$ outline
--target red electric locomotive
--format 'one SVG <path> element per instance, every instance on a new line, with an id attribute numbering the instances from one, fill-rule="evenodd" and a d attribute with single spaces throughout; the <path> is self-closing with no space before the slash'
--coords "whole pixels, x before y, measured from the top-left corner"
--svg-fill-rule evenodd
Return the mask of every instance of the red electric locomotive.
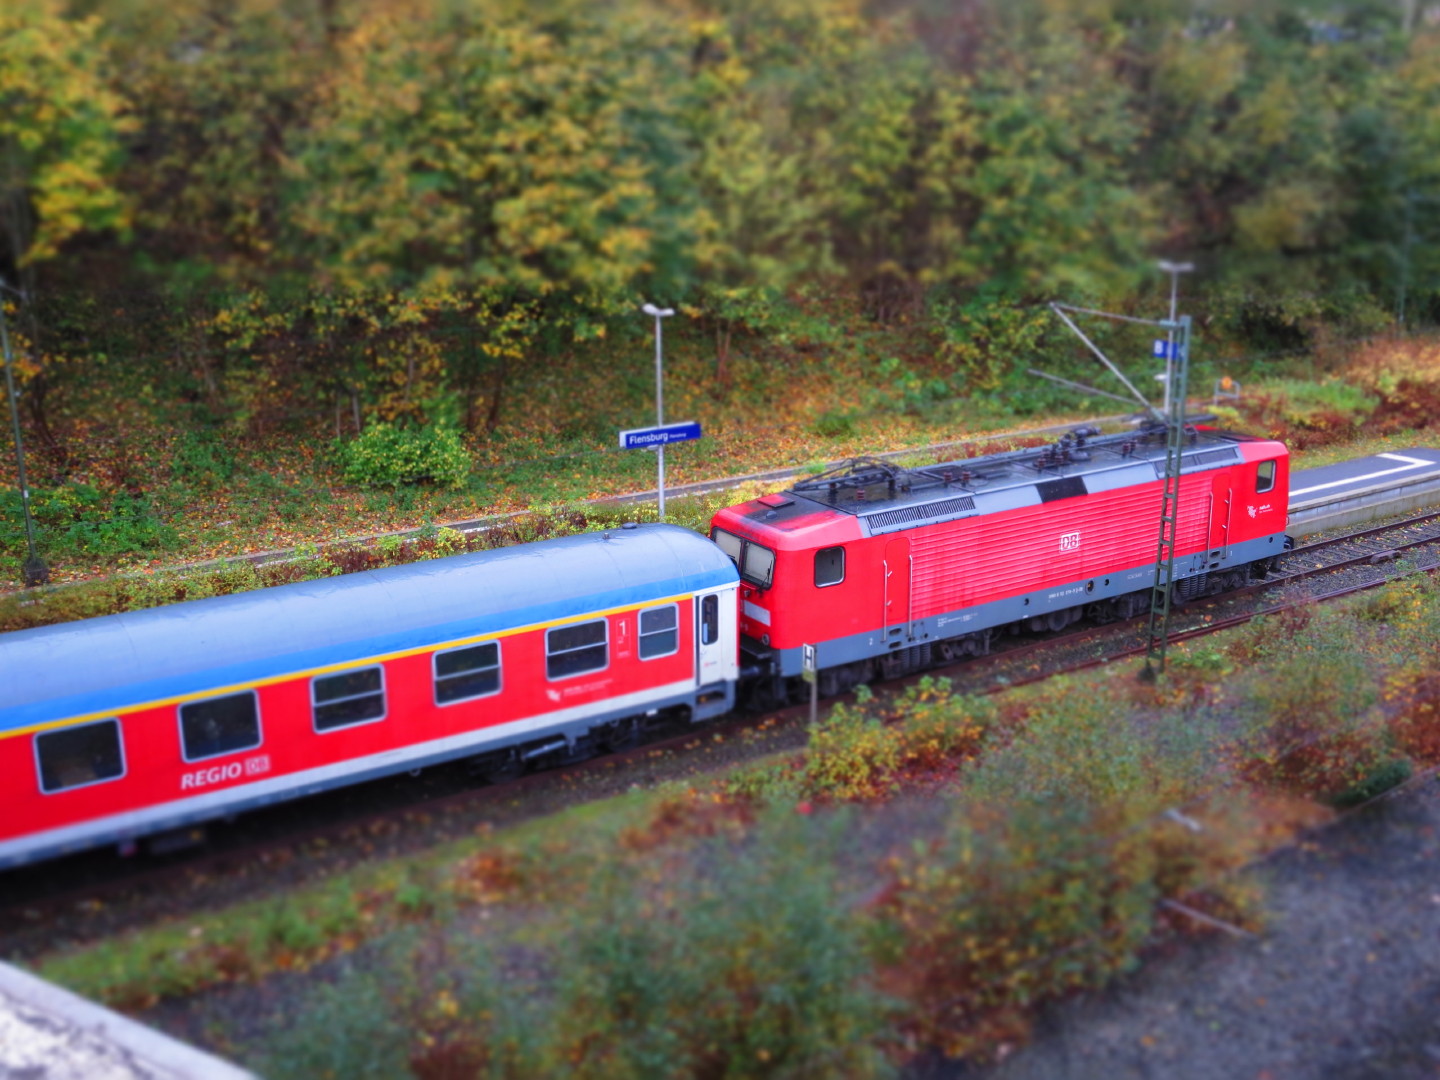
<path id="1" fill-rule="evenodd" d="M 1150 607 L 1166 461 L 1165 430 L 1103 436 L 1093 428 L 1079 428 L 1052 446 L 908 470 L 866 458 L 715 515 L 710 535 L 740 569 L 742 669 L 761 693 L 783 701 L 801 672 L 803 646 L 815 645 L 822 693 L 833 694 L 874 677 L 896 677 L 955 657 L 988 653 L 992 635 L 1003 628 L 1057 629 L 1086 615 L 1104 620 L 1135 615 Z M 1181 600 L 1220 591 L 1269 571 L 1290 542 L 1286 536 L 1288 452 L 1279 442 L 1205 429 L 1188 430 L 1183 455 L 1175 538 L 1175 594 Z"/>

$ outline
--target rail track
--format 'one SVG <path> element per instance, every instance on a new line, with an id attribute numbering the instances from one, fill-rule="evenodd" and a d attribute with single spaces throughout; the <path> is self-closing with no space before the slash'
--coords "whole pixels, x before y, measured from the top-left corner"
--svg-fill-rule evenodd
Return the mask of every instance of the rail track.
<path id="1" fill-rule="evenodd" d="M 1285 555 L 1283 572 L 1212 597 L 1191 600 L 1173 609 L 1171 642 L 1185 641 L 1246 623 L 1254 618 L 1310 603 L 1341 598 L 1407 575 L 1440 568 L 1440 512 L 1419 515 L 1298 546 Z M 985 692 L 1040 681 L 1059 673 L 1083 670 L 1126 657 L 1144 655 L 1148 648 L 1148 614 L 1100 626 L 1090 625 L 1033 638 L 1002 640 L 992 655 L 937 672 L 961 677 L 969 689 Z M 1092 653 L 1061 667 L 1041 666 L 1039 673 L 1026 670 L 1036 655 Z M 1308 584 L 1347 575 L 1357 579 L 1317 591 Z"/>
<path id="2" fill-rule="evenodd" d="M 0 955 L 21 956 L 40 948 L 48 927 L 79 912 L 98 936 L 123 927 L 127 908 L 137 911 L 162 902 L 180 885 L 197 905 L 208 891 L 217 903 L 231 903 L 251 890 L 268 891 L 289 876 L 298 882 L 357 858 L 407 850 L 620 791 L 647 781 L 648 766 L 663 758 L 671 769 L 712 742 L 747 743 L 749 757 L 796 749 L 804 745 L 806 707 L 792 706 L 759 716 L 736 716 L 704 727 L 656 731 L 654 738 L 628 751 L 521 777 L 498 786 L 475 787 L 460 763 L 437 768 L 424 777 L 389 778 L 246 815 L 241 823 L 220 827 L 209 847 L 146 859 L 123 859 L 104 849 L 0 874 L 0 928 Z M 1287 553 L 1284 572 L 1218 596 L 1190 601 L 1175 610 L 1171 642 L 1185 641 L 1244 624 L 1259 616 L 1350 595 L 1407 575 L 1440 569 L 1440 513 L 1430 513 L 1306 544 Z M 949 677 L 969 692 L 994 692 L 1146 653 L 1146 616 L 1024 639 L 1002 639 L 992 655 L 930 670 L 927 675 Z M 736 763 L 733 755 L 721 762 L 694 757 L 694 771 Z"/>

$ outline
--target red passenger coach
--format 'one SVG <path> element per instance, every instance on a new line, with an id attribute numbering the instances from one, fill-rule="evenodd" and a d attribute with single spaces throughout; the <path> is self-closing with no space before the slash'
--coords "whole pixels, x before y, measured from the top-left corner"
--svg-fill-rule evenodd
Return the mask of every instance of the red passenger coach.
<path id="1" fill-rule="evenodd" d="M 822 693 L 835 693 L 877 675 L 893 677 L 967 654 L 985 654 L 999 628 L 1057 629 L 1086 615 L 1103 620 L 1132 616 L 1150 608 L 1166 463 L 1165 430 L 1105 436 L 1081 427 L 1053 446 L 908 470 L 864 458 L 781 492 L 721 511 L 712 521 L 712 539 L 735 561 L 741 576 L 741 639 L 746 671 L 771 679 L 770 690 L 783 700 L 787 681 L 801 673 L 803 645 L 815 645 Z M 1232 587 L 1252 575 L 1264 575 L 1287 546 L 1288 453 L 1282 443 L 1202 429 L 1188 431 L 1183 454 L 1175 548 L 1176 597 L 1182 600 Z"/>
<path id="2" fill-rule="evenodd" d="M 636 526 L 7 634 L 0 646 L 0 868 L 95 844 L 128 840 L 275 801 L 465 756 L 495 769 L 623 742 L 651 717 L 677 714 L 697 721 L 723 714 L 733 706 L 737 671 L 735 567 L 708 540 L 683 528 Z"/>

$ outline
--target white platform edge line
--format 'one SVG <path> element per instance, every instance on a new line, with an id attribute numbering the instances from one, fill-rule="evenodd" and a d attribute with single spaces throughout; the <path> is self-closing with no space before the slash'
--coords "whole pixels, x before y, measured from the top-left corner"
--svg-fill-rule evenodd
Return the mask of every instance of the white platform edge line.
<path id="1" fill-rule="evenodd" d="M 1423 459 L 1416 459 L 1392 453 L 1383 453 L 1376 456 L 1392 460 L 1405 461 L 1407 464 L 1358 476 L 1298 489 L 1292 489 L 1289 493 L 1292 500 L 1296 496 L 1342 486 L 1352 485 L 1425 466 L 1433 466 L 1437 463 Z"/>

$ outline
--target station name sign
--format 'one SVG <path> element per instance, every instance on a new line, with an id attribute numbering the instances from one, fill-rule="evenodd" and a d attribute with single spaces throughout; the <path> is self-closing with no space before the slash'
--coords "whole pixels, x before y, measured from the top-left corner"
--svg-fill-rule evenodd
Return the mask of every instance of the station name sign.
<path id="1" fill-rule="evenodd" d="M 619 445 L 621 449 L 652 448 L 664 446 L 669 444 L 699 439 L 702 433 L 700 423 L 691 421 L 639 429 L 626 430 L 619 432 Z"/>

